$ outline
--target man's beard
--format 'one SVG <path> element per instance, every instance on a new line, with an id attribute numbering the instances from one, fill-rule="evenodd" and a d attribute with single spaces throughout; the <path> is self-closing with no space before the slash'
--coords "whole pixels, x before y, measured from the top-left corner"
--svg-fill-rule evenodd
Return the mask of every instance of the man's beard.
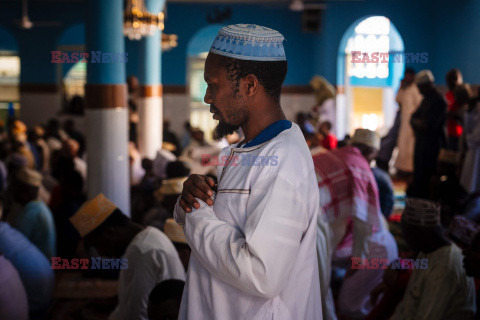
<path id="1" fill-rule="evenodd" d="M 233 133 L 237 130 L 238 130 L 240 126 L 238 125 L 232 125 L 220 120 L 218 124 L 215 128 L 213 134 L 213 139 L 217 141 L 221 140 L 224 137 Z"/>

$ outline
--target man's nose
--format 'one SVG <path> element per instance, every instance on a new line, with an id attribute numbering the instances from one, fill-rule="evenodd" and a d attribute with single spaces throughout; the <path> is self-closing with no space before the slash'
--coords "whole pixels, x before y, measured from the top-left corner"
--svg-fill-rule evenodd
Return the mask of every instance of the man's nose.
<path id="1" fill-rule="evenodd" d="M 210 89 L 207 88 L 204 98 L 204 102 L 207 104 L 211 104 L 213 102 L 211 96 Z"/>

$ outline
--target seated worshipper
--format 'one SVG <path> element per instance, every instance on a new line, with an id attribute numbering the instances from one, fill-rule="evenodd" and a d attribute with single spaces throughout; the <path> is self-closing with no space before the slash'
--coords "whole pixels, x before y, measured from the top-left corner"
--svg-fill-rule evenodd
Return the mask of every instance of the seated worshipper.
<path id="1" fill-rule="evenodd" d="M 168 211 L 173 213 L 174 208 L 179 195 L 182 194 L 183 184 L 187 179 L 190 174 L 190 169 L 186 166 L 184 162 L 180 161 L 169 162 L 166 169 L 167 175 L 167 179 L 162 182 L 162 186 L 154 193 L 157 199 Z"/>
<path id="2" fill-rule="evenodd" d="M 325 149 L 330 150 L 332 150 L 336 148 L 338 143 L 337 139 L 333 133 L 331 132 L 332 126 L 331 122 L 327 121 L 326 121 L 321 124 L 319 129 L 321 134 L 323 135 L 322 145 Z"/>
<path id="3" fill-rule="evenodd" d="M 393 211 L 394 203 L 395 200 L 393 184 L 392 180 L 389 174 L 385 171 L 377 167 L 372 167 L 372 171 L 374 175 L 377 185 L 379 193 L 379 198 L 381 211 L 384 216 L 387 220 Z"/>
<path id="4" fill-rule="evenodd" d="M 176 249 L 179 254 L 180 259 L 186 271 L 187 271 L 190 257 L 191 253 L 191 249 L 188 245 L 183 229 L 175 220 L 170 218 L 166 220 L 164 228 L 164 232 L 174 245 Z"/>
<path id="5" fill-rule="evenodd" d="M 365 129 L 357 129 L 350 142 L 350 146 L 317 155 L 313 157 L 320 193 L 320 204 L 330 226 L 332 251 L 344 248 L 343 239 L 347 239 L 353 231 L 353 241 L 351 257 L 357 259 L 387 259 L 391 261 L 397 257 L 398 253 L 396 242 L 390 233 L 381 212 L 378 187 L 369 164 L 374 158 L 380 144 L 380 139 L 375 132 Z M 338 306 L 340 313 L 351 318 L 358 319 L 365 317 L 374 306 L 370 300 L 370 293 L 382 280 L 384 269 L 349 269 L 339 293 Z M 353 228 L 348 227 L 353 220 Z M 323 257 L 330 259 L 333 257 Z"/>
<path id="6" fill-rule="evenodd" d="M 197 128 L 193 128 L 191 132 L 192 136 L 192 140 L 190 144 L 186 147 L 182 153 L 181 157 L 178 159 L 187 163 L 191 169 L 191 174 L 215 174 L 215 166 L 210 164 L 205 164 L 205 159 L 212 158 L 219 156 L 220 149 L 217 144 L 211 144 L 206 141 L 204 137 L 204 132 Z M 223 137 L 214 136 L 218 140 Z"/>
<path id="7" fill-rule="evenodd" d="M 411 116 L 410 123 L 415 135 L 414 162 L 414 171 L 413 180 L 407 190 L 407 196 L 425 198 L 429 197 L 429 185 L 432 177 L 435 173 L 437 168 L 437 160 L 440 150 L 445 144 L 445 139 L 444 129 L 446 113 L 446 104 L 443 98 L 434 85 L 434 76 L 430 70 L 423 70 L 416 75 L 415 80 L 420 92 L 423 96 L 422 102 L 418 108 Z"/>
<path id="8" fill-rule="evenodd" d="M 140 189 L 144 190 L 146 192 L 150 192 L 150 193 L 157 189 L 161 184 L 161 179 L 153 173 L 153 161 L 147 158 L 143 158 L 142 161 L 142 168 L 144 169 L 145 173 L 140 183 Z"/>
<path id="9" fill-rule="evenodd" d="M 57 206 L 52 210 L 56 227 L 57 237 L 57 255 L 63 258 L 75 258 L 78 245 L 80 241 L 80 238 L 77 232 L 69 220 L 78 210 L 85 200 L 85 198 L 82 192 L 83 188 L 83 180 L 81 175 L 77 171 L 73 170 L 64 175 L 60 181 L 61 197 Z"/>
<path id="10" fill-rule="evenodd" d="M 170 126 L 171 124 L 169 119 L 164 118 L 163 123 L 163 141 L 169 143 L 174 146 L 174 150 L 172 152 L 177 156 L 180 154 L 181 150 L 181 146 L 178 138 L 176 134 L 171 130 Z"/>
<path id="11" fill-rule="evenodd" d="M 11 263 L 0 253 L 0 319 L 5 320 L 28 320 L 28 311 L 27 296 L 23 284 L 17 271 Z"/>
<path id="12" fill-rule="evenodd" d="M 153 173 L 157 176 L 162 179 L 166 179 L 166 167 L 168 163 L 172 162 L 177 160 L 177 157 L 170 151 L 169 150 L 162 147 L 159 151 L 158 149 L 155 159 L 153 161 Z"/>
<path id="13" fill-rule="evenodd" d="M 10 213 L 7 220 L 11 226 L 17 229 L 21 232 L 49 258 L 56 255 L 56 234 L 54 222 L 52 214 L 50 210 L 42 200 L 38 199 L 39 189 L 41 185 L 42 175 L 36 171 L 28 168 L 24 168 L 17 173 L 15 184 L 13 186 L 15 201 L 23 207 L 18 211 Z"/>
<path id="14" fill-rule="evenodd" d="M 129 144 L 129 154 L 130 182 L 131 186 L 134 186 L 140 183 L 143 176 L 144 176 L 145 172 L 143 168 L 142 169 L 141 157 L 140 153 L 136 146 L 134 142 L 130 141 Z"/>
<path id="15" fill-rule="evenodd" d="M 142 224 L 156 227 L 163 231 L 164 225 L 166 220 L 173 217 L 173 213 L 176 202 L 183 189 L 183 183 L 187 180 L 190 170 L 182 161 L 174 161 L 168 163 L 166 169 L 167 179 L 162 181 L 162 185 L 154 193 L 157 204 L 145 213 L 141 221 Z"/>
<path id="16" fill-rule="evenodd" d="M 431 194 L 430 199 L 437 202 L 441 205 L 441 221 L 444 226 L 448 226 L 456 213 L 461 212 L 461 207 L 467 196 L 461 185 L 457 176 L 458 168 L 458 152 L 452 150 L 442 149 L 439 155 L 437 169 L 437 173 L 432 178 L 430 185 Z"/>
<path id="17" fill-rule="evenodd" d="M 473 279 L 467 276 L 462 264 L 462 251 L 444 236 L 440 223 L 440 207 L 435 203 L 426 200 L 410 198 L 406 200 L 406 206 L 401 218 L 401 223 L 403 234 L 408 245 L 413 250 L 419 252 L 416 259 L 427 259 L 428 267 L 424 269 L 420 268 L 414 269 L 410 278 L 403 298 L 390 320 L 433 319 L 439 320 L 468 319 L 473 319 L 475 315 L 475 287 Z"/>
<path id="18" fill-rule="evenodd" d="M 45 131 L 42 126 L 35 126 L 31 132 L 31 139 L 34 143 L 35 148 L 37 149 L 40 155 L 41 159 L 41 165 L 39 169 L 39 171 L 43 172 L 47 172 L 49 171 L 50 159 L 50 150 L 48 146 L 48 145 L 44 139 Z"/>
<path id="19" fill-rule="evenodd" d="M 412 272 L 413 266 L 406 266 L 405 269 L 399 269 L 395 266 L 403 259 L 414 259 L 417 254 L 408 252 L 402 257 L 392 262 L 389 261 L 390 264 L 383 274 L 383 282 L 378 285 L 371 293 L 370 295 L 372 302 L 376 304 L 369 314 L 364 320 L 385 320 L 391 317 L 396 307 L 403 298 Z"/>
<path id="20" fill-rule="evenodd" d="M 318 153 L 324 152 L 328 151 L 326 149 L 321 146 L 321 144 L 319 136 L 315 133 L 303 132 L 307 145 L 309 148 L 312 156 Z"/>
<path id="21" fill-rule="evenodd" d="M 212 178 L 194 174 L 185 182 L 182 194 L 177 203 L 174 213 L 176 221 L 184 227 L 185 236 L 192 251 L 188 268 L 188 274 L 178 319 L 206 320 L 212 319 L 322 319 L 316 249 L 316 225 L 319 208 L 318 193 L 311 156 L 299 126 L 287 120 L 280 105 L 281 86 L 287 73 L 287 65 L 283 44 L 284 37 L 277 31 L 252 24 L 238 24 L 224 27 L 219 32 L 207 56 L 204 75 L 208 86 L 204 99 L 219 122 L 215 130 L 220 137 L 241 128 L 245 137 L 243 141 L 223 149 L 219 156 L 226 162 L 217 166 L 218 188 Z M 232 43 L 231 49 L 225 49 L 224 42 Z M 250 164 L 260 158 L 260 165 Z"/>
<path id="22" fill-rule="evenodd" d="M 28 300 L 28 307 L 30 319 L 42 319 L 49 308 L 51 303 L 55 284 L 55 277 L 54 272 L 51 268 L 51 263 L 39 249 L 28 240 L 25 236 L 5 222 L 0 222 L 0 250 L 3 254 L 5 258 L 9 260 L 18 272 L 26 292 Z M 2 286 L 0 284 L 0 291 Z"/>
<path id="23" fill-rule="evenodd" d="M 119 287 L 119 302 L 110 319 L 141 320 L 147 320 L 147 305 L 149 293 L 157 283 L 167 279 L 176 279 L 185 280 L 185 271 L 173 244 L 164 233 L 153 227 L 143 227 L 134 223 L 117 208 L 115 204 L 106 198 L 102 193 L 84 204 L 80 209 L 70 220 L 88 246 L 94 246 L 102 256 L 128 259 L 128 268 L 120 270 Z"/>
<path id="24" fill-rule="evenodd" d="M 166 280 L 156 285 L 149 295 L 148 306 L 148 320 L 169 320 L 178 319 L 180 306 L 185 283 L 184 281 L 173 279 Z"/>
<path id="25" fill-rule="evenodd" d="M 23 155 L 27 160 L 27 167 L 33 169 L 36 167 L 35 156 L 31 149 L 27 139 L 28 138 L 27 133 L 27 128 L 25 124 L 19 120 L 15 120 L 11 125 L 9 132 L 9 135 L 11 143 L 11 151 L 19 153 Z M 38 153 L 35 154 L 38 156 Z"/>
<path id="26" fill-rule="evenodd" d="M 312 118 L 310 114 L 306 112 L 298 112 L 296 115 L 296 121 L 297 125 L 301 128 L 302 133 L 304 134 L 308 132 L 311 133 L 315 132 L 315 128 L 311 122 Z"/>

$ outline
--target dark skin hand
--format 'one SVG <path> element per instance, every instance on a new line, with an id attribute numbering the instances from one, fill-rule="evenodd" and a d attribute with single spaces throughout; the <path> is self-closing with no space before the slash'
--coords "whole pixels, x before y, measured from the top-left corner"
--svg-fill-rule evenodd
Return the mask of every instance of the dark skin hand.
<path id="1" fill-rule="evenodd" d="M 192 211 L 192 207 L 196 209 L 200 208 L 200 203 L 196 199 L 196 198 L 200 199 L 210 206 L 214 205 L 211 197 L 213 196 L 213 189 L 215 184 L 214 180 L 203 175 L 193 174 L 183 183 L 183 189 L 179 203 L 181 207 L 185 212 L 189 213 Z"/>

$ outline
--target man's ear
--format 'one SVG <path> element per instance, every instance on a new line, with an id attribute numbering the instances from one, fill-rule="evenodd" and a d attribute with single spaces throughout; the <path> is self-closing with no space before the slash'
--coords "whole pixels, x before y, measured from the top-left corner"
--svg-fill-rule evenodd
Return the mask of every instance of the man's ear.
<path id="1" fill-rule="evenodd" d="M 244 78 L 246 89 L 246 95 L 248 96 L 252 96 L 256 94 L 258 92 L 260 84 L 258 78 L 253 74 L 249 74 Z"/>

